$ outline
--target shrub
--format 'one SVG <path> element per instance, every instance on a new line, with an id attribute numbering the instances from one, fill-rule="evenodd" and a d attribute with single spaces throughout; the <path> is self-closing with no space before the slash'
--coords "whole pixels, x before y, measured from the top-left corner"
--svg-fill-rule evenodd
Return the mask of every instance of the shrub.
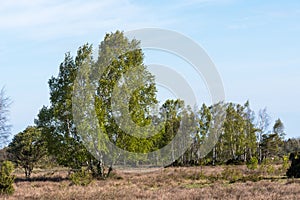
<path id="1" fill-rule="evenodd" d="M 257 182 L 263 179 L 262 178 L 259 174 L 251 174 L 247 176 L 244 176 L 241 180 L 241 181 L 246 182 L 246 181 Z"/>
<path id="2" fill-rule="evenodd" d="M 258 167 L 258 159 L 256 157 L 252 157 L 247 163 L 247 168 L 253 170 L 257 169 Z"/>
<path id="3" fill-rule="evenodd" d="M 261 171 L 266 175 L 270 175 L 274 174 L 275 170 L 274 166 L 271 164 L 262 164 L 260 168 Z"/>
<path id="4" fill-rule="evenodd" d="M 123 177 L 114 172 L 110 174 L 110 178 L 117 180 L 122 180 L 123 178 Z"/>
<path id="5" fill-rule="evenodd" d="M 289 157 L 288 156 L 284 156 L 283 159 L 282 169 L 287 170 L 289 167 Z"/>
<path id="6" fill-rule="evenodd" d="M 12 162 L 8 161 L 4 161 L 1 167 L 0 176 L 0 194 L 12 194 L 14 191 L 13 182 L 14 184 L 14 176 L 10 174 L 13 172 L 14 168 Z"/>
<path id="7" fill-rule="evenodd" d="M 260 166 L 260 171 L 265 174 L 270 175 L 274 174 L 275 170 L 274 166 L 272 165 L 272 161 L 269 159 L 265 159 Z"/>
<path id="8" fill-rule="evenodd" d="M 223 179 L 227 180 L 231 183 L 233 183 L 243 178 L 242 172 L 240 170 L 232 168 L 226 167 L 222 173 L 222 175 Z"/>
<path id="9" fill-rule="evenodd" d="M 226 165 L 242 165 L 245 163 L 241 160 L 237 159 L 229 159 L 226 163 Z"/>
<path id="10" fill-rule="evenodd" d="M 72 183 L 76 185 L 85 186 L 89 185 L 92 181 L 92 176 L 90 172 L 82 168 L 82 169 L 70 175 L 70 179 Z"/>
<path id="11" fill-rule="evenodd" d="M 290 167 L 287 171 L 286 174 L 288 178 L 292 178 L 292 177 L 296 178 L 300 178 L 300 158 L 293 158 L 292 161 L 292 163 Z"/>

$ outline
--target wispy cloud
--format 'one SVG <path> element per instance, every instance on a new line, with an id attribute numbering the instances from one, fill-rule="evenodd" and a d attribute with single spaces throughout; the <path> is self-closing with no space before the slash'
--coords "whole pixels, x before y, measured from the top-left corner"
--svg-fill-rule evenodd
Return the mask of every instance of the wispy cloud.
<path id="1" fill-rule="evenodd" d="M 289 20 L 300 19 L 300 9 L 294 8 L 296 9 L 291 10 L 283 9 L 274 9 L 268 8 L 270 9 L 264 8 L 259 8 L 261 9 L 255 8 L 257 9 L 252 11 L 252 15 L 238 18 L 226 27 L 229 29 L 249 29 L 253 28 L 266 26 L 267 24 L 274 23 L 274 22 L 278 24 L 280 20 L 284 20 L 286 23 L 288 19 Z"/>
<path id="2" fill-rule="evenodd" d="M 55 23 L 65 24 L 67 22 L 85 19 L 87 14 L 90 16 L 90 13 L 95 13 L 98 9 L 101 11 L 106 11 L 106 6 L 110 6 L 102 3 L 93 2 L 86 4 L 80 4 L 77 2 L 66 2 L 58 4 L 47 4 L 42 2 L 45 2 L 41 0 L 39 1 L 35 0 L 36 3 L 24 4 L 4 4 L 4 8 L 2 7 L 1 17 L 0 24 L 2 28 L 21 28 L 25 27 L 29 28 L 43 25 L 47 25 Z M 5 12 L 3 11 L 5 8 Z"/>
<path id="3" fill-rule="evenodd" d="M 234 0 L 187 0 L 183 1 L 177 1 L 176 5 L 179 6 L 193 6 L 210 5 L 225 5 L 236 1 Z"/>
<path id="4" fill-rule="evenodd" d="M 2 1 L 0 4 L 0 31 L 13 31 L 16 33 L 22 33 L 23 37 L 41 38 L 58 37 L 62 35 L 68 36 L 85 34 L 99 29 L 104 30 L 132 28 L 136 28 L 139 26 L 158 26 L 161 24 L 167 23 L 168 19 L 162 20 L 157 20 L 150 10 L 132 3 L 126 0 L 121 0 L 99 1 L 94 0 L 90 1 L 61 1 L 55 0 L 50 2 L 46 0 L 23 0 L 19 1 L 14 0 L 10 1 Z"/>
<path id="5" fill-rule="evenodd" d="M 229 29 L 234 30 L 241 30 L 250 29 L 258 27 L 261 27 L 265 25 L 266 23 L 266 21 L 264 20 L 262 20 L 262 16 L 256 15 L 252 15 L 254 16 L 243 17 L 235 20 L 230 24 L 226 27 Z"/>

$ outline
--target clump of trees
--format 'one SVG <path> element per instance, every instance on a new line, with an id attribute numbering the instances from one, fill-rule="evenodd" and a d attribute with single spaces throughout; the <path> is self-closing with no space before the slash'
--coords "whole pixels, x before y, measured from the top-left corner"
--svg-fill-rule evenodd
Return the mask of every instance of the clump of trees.
<path id="1" fill-rule="evenodd" d="M 89 152 L 83 144 L 83 136 L 78 134 L 78 129 L 83 128 L 75 126 L 72 111 L 72 97 L 74 93 L 75 82 L 80 66 L 89 66 L 79 73 L 87 79 L 91 73 L 96 73 L 96 68 L 117 52 L 116 50 L 132 49 L 126 53 L 114 58 L 106 68 L 102 68 L 103 72 L 97 83 L 97 89 L 94 94 L 96 114 L 98 118 L 99 126 L 113 144 L 126 151 L 140 153 L 146 153 L 162 148 L 170 142 L 180 130 L 180 122 L 184 114 L 191 128 L 186 129 L 186 137 L 193 143 L 180 158 L 174 158 L 174 152 L 170 152 L 173 161 L 178 165 L 232 163 L 241 163 L 250 162 L 255 156 L 260 164 L 264 159 L 274 157 L 282 157 L 284 153 L 284 125 L 280 119 L 276 120 L 272 130 L 268 130 L 270 122 L 266 109 L 261 110 L 257 117 L 251 109 L 248 100 L 245 104 L 221 103 L 209 106 L 203 104 L 199 110 L 193 110 L 184 104 L 183 100 L 168 100 L 160 107 L 157 115 L 150 115 L 151 108 L 149 105 L 157 103 L 156 96 L 156 88 L 153 77 L 147 70 L 143 63 L 143 54 L 138 41 L 127 39 L 122 32 L 117 31 L 106 35 L 104 39 L 99 46 L 98 57 L 94 60 L 92 54 L 92 45 L 86 44 L 78 49 L 75 59 L 68 52 L 59 68 L 59 73 L 57 77 L 53 77 L 49 80 L 50 96 L 51 105 L 41 109 L 35 122 L 38 129 L 41 130 L 41 134 L 50 155 L 54 156 L 59 164 L 77 171 L 84 167 L 91 171 L 94 176 L 104 177 L 111 172 L 112 163 L 106 163 L 101 159 L 107 150 L 104 143 L 94 143 L 99 149 L 97 157 Z M 164 127 L 154 136 L 146 138 L 140 138 L 129 135 L 116 124 L 117 118 L 112 108 L 112 91 L 117 89 L 126 91 L 119 82 L 120 78 L 124 81 L 129 81 L 121 75 L 129 71 L 138 72 L 135 78 L 139 78 L 145 86 L 136 90 L 128 103 L 131 119 L 140 126 L 148 125 L 152 119 L 157 123 L 164 122 Z M 225 112 L 226 116 L 222 126 L 218 127 L 218 141 L 212 150 L 203 156 L 203 148 L 206 139 L 211 138 L 211 131 L 214 118 L 218 115 L 217 108 L 221 105 Z M 132 165 L 147 164 L 147 158 L 140 159 L 138 164 L 120 157 L 115 163 L 126 163 Z M 109 165 L 108 174 L 104 173 L 104 165 Z"/>
<path id="2" fill-rule="evenodd" d="M 282 158 L 286 153 L 284 150 L 284 125 L 280 119 L 276 120 L 272 131 L 267 130 L 269 122 L 268 116 L 265 109 L 260 111 L 260 116 L 255 121 L 255 114 L 251 109 L 248 100 L 244 105 L 229 103 L 223 105 L 226 109 L 226 116 L 220 132 L 219 138 L 217 143 L 210 153 L 203 158 L 204 164 L 213 164 L 220 163 L 235 164 L 251 162 L 257 159 L 259 163 L 268 158 Z M 192 163 L 199 163 L 199 158 L 197 153 L 201 146 L 201 142 L 200 137 L 205 139 L 208 132 L 205 130 L 209 130 L 207 119 L 212 119 L 209 117 L 205 117 L 202 115 L 211 115 L 211 110 L 213 109 L 214 105 L 208 108 L 204 104 L 200 110 L 206 110 L 206 112 L 200 112 L 199 122 L 197 130 L 203 130 L 205 132 L 197 131 L 194 139 L 195 142 L 186 153 L 189 160 L 185 161 L 180 160 L 183 164 L 187 164 L 194 160 Z M 201 121 L 206 118 L 206 122 Z"/>
<path id="3" fill-rule="evenodd" d="M 13 140 L 12 141 L 9 145 L 7 150 L 10 155 L 10 160 L 14 161 L 17 165 L 22 167 L 25 171 L 25 174 L 26 178 L 30 178 L 31 173 L 35 164 L 44 156 L 46 155 L 46 148 L 45 143 L 41 136 L 41 131 L 35 127 L 30 126 L 26 128 L 23 132 L 21 132 L 14 136 Z"/>

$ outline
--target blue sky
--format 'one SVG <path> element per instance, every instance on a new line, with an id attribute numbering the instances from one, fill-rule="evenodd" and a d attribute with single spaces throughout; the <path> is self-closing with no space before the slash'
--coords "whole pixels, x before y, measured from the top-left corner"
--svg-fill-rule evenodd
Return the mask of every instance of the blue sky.
<path id="1" fill-rule="evenodd" d="M 249 99 L 252 107 L 257 113 L 260 108 L 267 107 L 268 111 L 272 118 L 272 122 L 279 117 L 285 124 L 287 136 L 292 137 L 300 136 L 297 125 L 300 121 L 300 108 L 298 104 L 300 97 L 300 37 L 300 1 L 289 1 L 227 0 L 144 1 L 116 0 L 105 1 L 91 0 L 52 0 L 12 0 L 8 1 L 0 0 L 0 87 L 5 86 L 7 95 L 14 101 L 11 107 L 11 122 L 13 126 L 13 134 L 21 131 L 31 124 L 42 105 L 49 105 L 49 92 L 47 82 L 52 75 L 57 75 L 59 65 L 63 58 L 65 53 L 70 51 L 74 56 L 78 47 L 87 42 L 97 45 L 102 39 L 105 33 L 120 30 L 128 31 L 134 29 L 149 27 L 164 28 L 179 32 L 191 38 L 202 46 L 213 60 L 221 75 L 225 89 L 227 101 L 242 103 Z"/>

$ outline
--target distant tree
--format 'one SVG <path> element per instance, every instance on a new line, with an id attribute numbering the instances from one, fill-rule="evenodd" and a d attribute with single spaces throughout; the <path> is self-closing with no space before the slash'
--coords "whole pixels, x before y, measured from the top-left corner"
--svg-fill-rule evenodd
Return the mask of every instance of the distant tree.
<path id="1" fill-rule="evenodd" d="M 244 105 L 244 113 L 242 114 L 245 122 L 245 129 L 244 127 L 245 135 L 245 143 L 244 160 L 246 161 L 250 161 L 255 154 L 256 156 L 257 148 L 257 141 L 256 134 L 259 130 L 259 129 L 255 127 L 254 122 L 255 115 L 253 111 L 251 110 L 249 101 L 247 101 Z"/>
<path id="2" fill-rule="evenodd" d="M 7 143 L 10 135 L 10 131 L 11 127 L 8 123 L 9 119 L 8 116 L 9 110 L 10 100 L 5 94 L 5 93 L 4 89 L 1 89 L 0 94 L 0 148 L 5 146 Z"/>
<path id="3" fill-rule="evenodd" d="M 222 131 L 220 135 L 219 141 L 216 146 L 215 150 L 218 157 L 219 162 L 238 163 L 248 161 L 254 156 L 256 155 L 257 141 L 256 134 L 258 130 L 254 124 L 254 120 L 255 116 L 253 111 L 250 109 L 250 105 L 248 100 L 244 105 L 229 103 L 221 107 L 226 111 L 226 115 L 222 121 L 223 125 Z"/>
<path id="4" fill-rule="evenodd" d="M 269 125 L 270 125 L 270 117 L 267 112 L 267 109 L 265 108 L 260 110 L 259 111 L 258 115 L 257 128 L 258 128 L 257 137 L 258 142 L 257 144 L 258 154 L 258 158 L 260 164 L 262 161 L 262 149 L 263 135 L 267 133 Z"/>
<path id="5" fill-rule="evenodd" d="M 19 133 L 15 135 L 12 141 L 9 145 L 8 147 L 8 151 L 10 154 L 12 162 L 13 161 L 19 165 L 24 168 L 26 178 L 30 178 L 31 173 L 35 164 L 46 154 L 46 149 L 45 144 L 41 137 L 41 131 L 35 127 L 29 126 L 24 131 Z"/>
<path id="6" fill-rule="evenodd" d="M 284 153 L 285 155 L 289 155 L 291 153 L 300 152 L 300 139 L 298 138 L 289 138 L 289 139 L 284 141 Z"/>
<path id="7" fill-rule="evenodd" d="M 227 105 L 222 102 L 218 103 L 213 105 L 208 108 L 210 108 L 210 112 L 212 116 L 212 120 L 210 126 L 208 134 L 208 138 L 209 142 L 208 141 L 209 146 L 213 145 L 212 152 L 211 150 L 210 156 L 208 153 L 208 156 L 212 158 L 212 164 L 214 165 L 224 159 L 221 157 L 225 154 L 223 154 L 224 144 L 223 140 L 224 130 L 224 122 L 226 118 L 226 111 Z"/>
<path id="8" fill-rule="evenodd" d="M 168 100 L 164 103 L 160 109 L 161 116 L 165 116 L 166 120 L 163 132 L 162 131 L 162 136 L 161 140 L 160 147 L 161 148 L 170 143 L 172 140 L 176 135 L 180 127 L 181 115 L 182 112 L 184 108 L 184 103 L 182 100 L 176 99 L 178 100 Z M 175 151 L 173 142 L 172 144 L 171 142 L 171 158 L 174 163 L 176 159 L 174 151 Z"/>
<path id="9" fill-rule="evenodd" d="M 226 119 L 224 123 L 224 134 L 222 138 L 222 142 L 224 142 L 224 151 L 223 155 L 228 157 L 228 159 L 235 160 L 240 160 L 244 153 L 245 141 L 245 136 L 244 132 L 245 128 L 245 122 L 242 115 L 243 110 L 242 106 L 238 104 L 236 105 L 232 103 L 230 103 L 227 108 L 226 115 Z"/>
<path id="10" fill-rule="evenodd" d="M 284 130 L 284 126 L 283 122 L 279 119 L 278 118 L 275 122 L 274 126 L 273 127 L 273 132 L 279 136 L 283 141 L 285 136 L 286 135 Z"/>
<path id="11" fill-rule="evenodd" d="M 261 145 L 263 158 L 264 159 L 268 157 L 272 157 L 279 156 L 280 154 L 280 148 L 283 142 L 277 133 L 273 133 L 269 134 L 265 134 L 261 137 L 263 137 Z"/>
<path id="12" fill-rule="evenodd" d="M 194 141 L 193 145 L 194 151 L 196 158 L 196 162 L 201 164 L 200 159 L 205 155 L 200 155 L 204 153 L 202 152 L 201 151 L 201 147 L 203 144 L 203 143 L 208 136 L 210 127 L 210 124 L 212 120 L 212 115 L 210 111 L 210 108 L 208 107 L 204 104 L 202 104 L 197 116 L 198 126 L 197 131 L 194 137 Z"/>

